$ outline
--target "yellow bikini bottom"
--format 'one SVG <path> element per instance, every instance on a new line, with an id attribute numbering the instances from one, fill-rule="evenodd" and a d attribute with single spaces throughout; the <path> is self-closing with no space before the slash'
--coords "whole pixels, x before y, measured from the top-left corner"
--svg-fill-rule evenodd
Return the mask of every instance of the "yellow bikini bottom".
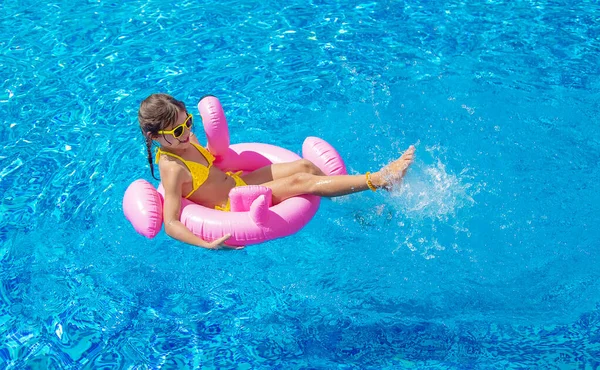
<path id="1" fill-rule="evenodd" d="M 231 177 L 235 180 L 235 187 L 245 186 L 247 185 L 244 181 L 240 176 L 243 172 L 244 171 L 239 171 L 234 173 L 230 172 L 226 172 L 227 175 Z M 230 211 L 230 200 L 228 199 L 225 207 L 217 206 L 215 206 L 215 209 L 218 210 L 228 212 Z"/>

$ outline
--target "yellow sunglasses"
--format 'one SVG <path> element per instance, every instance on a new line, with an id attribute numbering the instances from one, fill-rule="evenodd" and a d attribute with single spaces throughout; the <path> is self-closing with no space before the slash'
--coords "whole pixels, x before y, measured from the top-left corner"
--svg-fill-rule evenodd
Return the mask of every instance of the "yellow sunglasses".
<path id="1" fill-rule="evenodd" d="M 181 124 L 175 127 L 174 129 L 166 131 L 158 131 L 158 134 L 166 135 L 171 134 L 174 138 L 178 138 L 182 136 L 186 128 L 190 130 L 193 124 L 193 116 L 189 113 L 185 121 Z"/>

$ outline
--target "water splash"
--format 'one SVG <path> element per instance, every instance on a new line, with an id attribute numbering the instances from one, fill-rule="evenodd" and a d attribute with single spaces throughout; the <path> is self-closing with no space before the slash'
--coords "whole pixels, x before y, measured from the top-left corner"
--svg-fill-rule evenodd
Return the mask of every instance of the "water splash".
<path id="1" fill-rule="evenodd" d="M 457 239 L 457 235 L 469 233 L 465 217 L 456 217 L 460 211 L 471 207 L 476 203 L 473 197 L 477 191 L 477 186 L 470 182 L 473 178 L 468 175 L 469 169 L 464 167 L 458 174 L 447 168 L 443 158 L 443 148 L 438 145 L 425 148 L 425 155 L 414 164 L 405 177 L 402 184 L 391 192 L 389 202 L 400 217 L 398 225 L 409 232 L 395 238 L 399 245 L 395 252 L 403 247 L 407 247 L 413 252 L 419 253 L 426 259 L 435 258 L 437 253 L 449 249 L 457 251 L 461 249 Z"/>

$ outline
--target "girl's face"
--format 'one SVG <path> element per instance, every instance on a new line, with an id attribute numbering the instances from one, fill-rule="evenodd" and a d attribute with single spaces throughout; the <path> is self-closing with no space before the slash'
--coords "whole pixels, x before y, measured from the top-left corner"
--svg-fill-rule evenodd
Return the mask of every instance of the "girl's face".
<path id="1" fill-rule="evenodd" d="M 193 118 L 191 114 L 189 116 L 186 111 L 179 110 L 178 113 L 177 119 L 174 124 L 171 125 L 164 128 L 164 130 L 159 131 L 157 136 L 152 137 L 152 139 L 160 143 L 161 147 L 176 149 L 184 148 L 189 145 L 191 129 L 193 124 Z"/>

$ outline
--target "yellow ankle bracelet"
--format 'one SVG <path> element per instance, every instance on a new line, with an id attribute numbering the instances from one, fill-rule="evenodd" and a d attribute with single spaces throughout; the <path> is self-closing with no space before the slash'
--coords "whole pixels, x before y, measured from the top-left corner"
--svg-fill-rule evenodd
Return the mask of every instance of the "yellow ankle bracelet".
<path id="1" fill-rule="evenodd" d="M 366 172 L 366 183 L 370 190 L 372 190 L 374 193 L 377 190 L 372 183 L 371 178 L 371 174 L 370 172 Z"/>

